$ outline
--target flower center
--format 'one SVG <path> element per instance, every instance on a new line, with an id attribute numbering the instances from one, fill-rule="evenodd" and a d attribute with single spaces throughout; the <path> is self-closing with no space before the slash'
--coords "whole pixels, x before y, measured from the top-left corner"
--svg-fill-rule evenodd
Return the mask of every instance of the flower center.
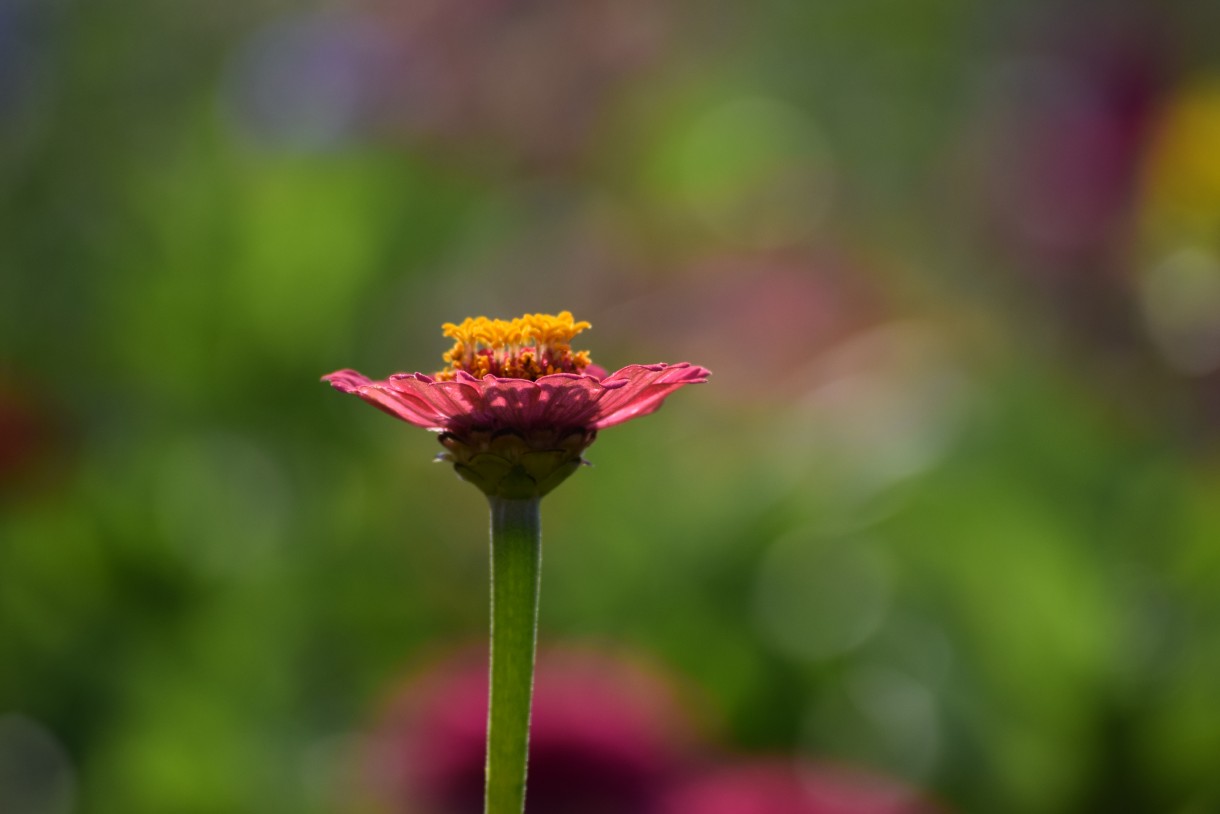
<path id="1" fill-rule="evenodd" d="M 557 373 L 580 373 L 591 361 L 587 351 L 572 351 L 570 343 L 575 336 L 591 326 L 587 321 L 576 322 L 570 312 L 564 311 L 557 315 L 543 314 L 527 314 L 512 320 L 490 319 L 485 317 L 467 318 L 461 324 L 447 323 L 442 326 L 445 336 L 455 340 L 455 344 L 442 358 L 448 366 L 434 375 L 437 380 L 452 380 L 460 370 L 478 378 L 491 374 L 499 377 L 535 380 L 542 376 Z"/>

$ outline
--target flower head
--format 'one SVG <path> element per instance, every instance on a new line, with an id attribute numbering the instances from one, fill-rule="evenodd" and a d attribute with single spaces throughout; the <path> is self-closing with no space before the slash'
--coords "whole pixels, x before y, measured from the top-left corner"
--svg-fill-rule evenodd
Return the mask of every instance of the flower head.
<path id="1" fill-rule="evenodd" d="M 571 339 L 590 326 L 565 311 L 557 315 L 529 314 L 513 320 L 478 318 L 443 325 L 444 334 L 456 343 L 443 357 L 447 366 L 436 374 L 398 373 L 376 382 L 353 370 L 339 370 L 322 378 L 337 389 L 353 394 L 393 416 L 413 425 L 441 432 L 442 459 L 454 463 L 458 474 L 490 495 L 515 498 L 544 495 L 582 464 L 581 454 L 595 439 L 597 431 L 655 411 L 669 394 L 684 385 L 705 382 L 710 371 L 690 363 L 630 365 L 610 375 L 591 362 L 588 352 L 572 350 Z"/>

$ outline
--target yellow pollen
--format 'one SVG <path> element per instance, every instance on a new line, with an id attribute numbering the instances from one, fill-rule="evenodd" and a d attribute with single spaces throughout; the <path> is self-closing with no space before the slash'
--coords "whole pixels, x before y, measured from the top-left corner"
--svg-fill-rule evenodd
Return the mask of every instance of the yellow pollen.
<path id="1" fill-rule="evenodd" d="M 440 380 L 453 380 L 459 370 L 480 378 L 489 374 L 507 378 L 521 378 L 533 380 L 552 373 L 579 373 L 592 362 L 587 351 L 572 351 L 570 343 L 575 336 L 591 326 L 589 322 L 575 320 L 570 312 L 564 311 L 556 315 L 544 314 L 527 314 L 513 320 L 491 319 L 485 317 L 467 318 L 461 324 L 445 323 L 442 327 L 445 336 L 456 342 L 442 357 L 447 366 L 434 376 Z"/>

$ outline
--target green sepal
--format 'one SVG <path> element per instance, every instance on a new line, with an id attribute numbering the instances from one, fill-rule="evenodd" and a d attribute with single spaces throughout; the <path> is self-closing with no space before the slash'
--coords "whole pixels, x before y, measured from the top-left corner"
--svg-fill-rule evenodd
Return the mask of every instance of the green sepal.
<path id="1" fill-rule="evenodd" d="M 460 434 L 451 432 L 444 433 L 438 438 L 447 451 L 437 458 L 453 463 L 457 474 L 489 496 L 515 500 L 541 497 L 551 491 L 585 463 L 581 455 L 596 437 L 596 431 L 581 429 L 562 431 L 546 429 L 527 432 L 500 430 L 496 432 L 472 431 Z"/>

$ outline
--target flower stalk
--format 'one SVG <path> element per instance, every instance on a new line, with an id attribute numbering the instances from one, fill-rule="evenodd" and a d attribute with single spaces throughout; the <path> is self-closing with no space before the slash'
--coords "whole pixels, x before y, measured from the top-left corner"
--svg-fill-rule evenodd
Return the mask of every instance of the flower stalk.
<path id="1" fill-rule="evenodd" d="M 491 614 L 490 689 L 486 765 L 485 814 L 522 814 L 524 809 L 530 720 L 537 632 L 541 553 L 540 498 L 512 499 L 489 495 L 491 515 L 490 553 L 491 557 Z"/>

